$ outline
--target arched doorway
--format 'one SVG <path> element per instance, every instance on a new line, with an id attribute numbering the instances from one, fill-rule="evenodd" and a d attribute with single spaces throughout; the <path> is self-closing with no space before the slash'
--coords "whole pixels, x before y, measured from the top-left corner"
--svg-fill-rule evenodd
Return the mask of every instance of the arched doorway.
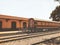
<path id="1" fill-rule="evenodd" d="M 26 22 L 23 22 L 23 29 L 26 29 L 27 27 L 27 26 Z"/>
<path id="2" fill-rule="evenodd" d="M 0 20 L 0 29 L 2 29 L 2 22 Z"/>
<path id="3" fill-rule="evenodd" d="M 29 30 L 34 31 L 34 19 L 32 18 L 30 18 L 28 22 L 29 22 L 28 25 Z"/>
<path id="4" fill-rule="evenodd" d="M 12 22 L 11 27 L 14 29 L 16 29 L 16 22 Z"/>

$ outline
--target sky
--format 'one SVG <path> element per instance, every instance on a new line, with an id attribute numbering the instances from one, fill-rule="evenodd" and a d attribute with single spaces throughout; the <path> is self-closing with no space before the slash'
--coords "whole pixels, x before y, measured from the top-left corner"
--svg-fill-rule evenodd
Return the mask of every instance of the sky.
<path id="1" fill-rule="evenodd" d="M 59 3 L 54 1 L 55 0 L 0 0 L 0 14 L 2 14 L 12 16 L 22 17 L 31 18 L 35 18 L 47 20 L 51 20 L 49 18 L 51 13 L 56 7 L 57 5 L 58 7 Z"/>

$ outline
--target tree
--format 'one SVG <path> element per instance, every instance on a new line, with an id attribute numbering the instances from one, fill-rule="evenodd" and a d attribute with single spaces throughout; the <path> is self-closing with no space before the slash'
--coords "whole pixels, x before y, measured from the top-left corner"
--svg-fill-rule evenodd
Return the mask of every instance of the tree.
<path id="1" fill-rule="evenodd" d="M 52 11 L 50 18 L 52 18 L 53 21 L 60 21 L 60 6 L 57 6 L 55 10 Z"/>
<path id="2" fill-rule="evenodd" d="M 53 0 L 59 2 L 60 4 L 60 0 Z"/>

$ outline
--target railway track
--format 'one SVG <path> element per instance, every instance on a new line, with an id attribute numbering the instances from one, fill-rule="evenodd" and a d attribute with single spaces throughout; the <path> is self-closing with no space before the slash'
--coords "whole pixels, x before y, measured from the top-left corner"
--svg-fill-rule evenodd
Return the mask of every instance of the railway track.
<path id="1" fill-rule="evenodd" d="M 10 31 L 6 32 L 1 32 L 0 35 L 0 43 L 11 41 L 15 40 L 19 40 L 29 38 L 40 36 L 49 35 L 57 33 L 60 33 L 59 31 L 49 32 L 48 33 L 46 32 L 34 33 L 28 33 L 30 34 L 26 33 L 22 33 L 21 31 Z"/>

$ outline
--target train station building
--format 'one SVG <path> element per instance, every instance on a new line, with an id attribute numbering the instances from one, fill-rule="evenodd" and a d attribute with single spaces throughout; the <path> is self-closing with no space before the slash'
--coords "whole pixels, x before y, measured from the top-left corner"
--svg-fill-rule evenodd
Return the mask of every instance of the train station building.
<path id="1" fill-rule="evenodd" d="M 28 21 L 27 23 L 28 19 L 28 18 L 17 17 L 13 16 L 1 15 L 0 16 L 0 29 L 3 30 L 9 30 L 14 29 L 12 30 L 19 29 L 23 28 L 28 27 Z"/>
<path id="2" fill-rule="evenodd" d="M 26 29 L 30 31 L 31 30 L 37 31 L 50 30 L 54 30 L 59 29 L 60 25 L 60 23 L 59 22 L 49 21 L 41 20 L 37 20 L 33 18 L 26 18 L 20 17 L 10 16 L 4 15 L 0 15 L 0 31 L 1 31 L 5 30 L 3 31 L 9 30 L 7 31 L 12 30 L 21 30 L 19 29 L 24 30 Z"/>

